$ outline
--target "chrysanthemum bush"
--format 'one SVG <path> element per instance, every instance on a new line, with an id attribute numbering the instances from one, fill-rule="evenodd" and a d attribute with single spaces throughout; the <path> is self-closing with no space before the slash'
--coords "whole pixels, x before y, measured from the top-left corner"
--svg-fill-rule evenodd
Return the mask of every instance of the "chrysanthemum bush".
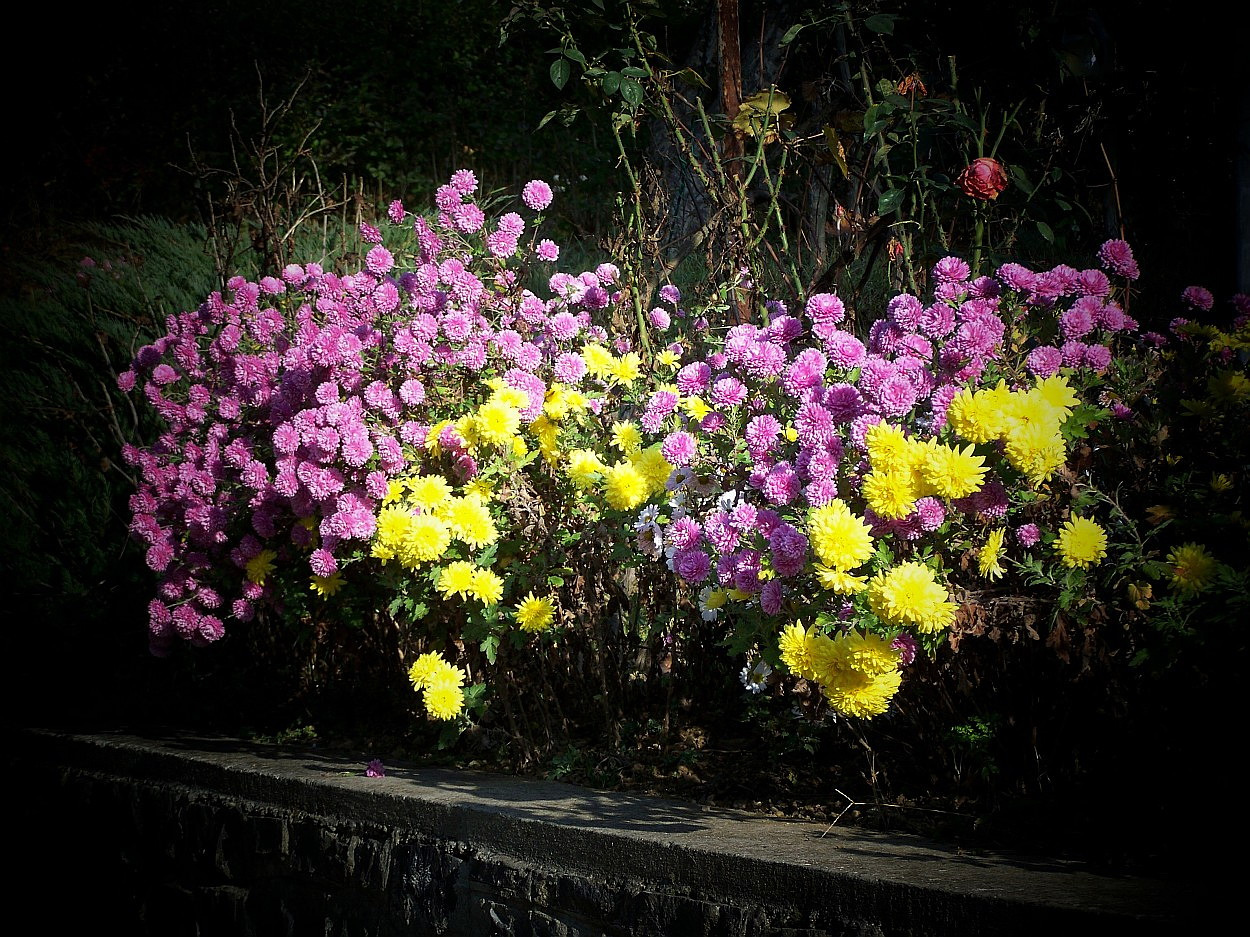
<path id="1" fill-rule="evenodd" d="M 1127 243 L 1105 243 L 1096 266 L 1035 271 L 1011 262 L 982 277 L 956 256 L 935 265 L 931 296 L 898 295 L 861 336 L 838 295 L 756 296 L 747 271 L 731 287 L 756 301 L 760 321 L 717 326 L 713 309 L 688 308 L 671 284 L 650 298 L 648 360 L 605 327 L 617 305 L 634 302 L 611 261 L 574 275 L 556 268 L 560 249 L 538 231 L 552 193 L 541 180 L 526 185 L 517 206 L 480 197 L 476 176 L 464 169 L 438 190 L 428 216 L 394 203 L 382 228 L 362 225 L 366 268 L 344 275 L 307 263 L 230 289 L 167 321 L 167 335 L 141 350 L 119 383 L 144 395 L 167 427 L 154 444 L 124 452 L 142 476 L 131 525 L 160 581 L 149 610 L 151 650 L 164 655 L 180 642 L 207 645 L 264 614 L 270 621 L 339 614 L 354 600 L 405 632 L 404 665 L 429 717 L 461 725 L 489 703 L 494 670 L 514 692 L 561 695 L 541 663 L 566 634 L 580 633 L 602 685 L 586 698 L 607 700 L 609 669 L 620 686 L 648 675 L 635 661 L 605 661 L 607 614 L 662 648 L 721 649 L 750 697 L 819 700 L 810 710 L 865 720 L 887 712 L 913 664 L 986 629 L 985 610 L 1008 598 L 1043 608 L 1053 637 L 1068 615 L 1094 625 L 1115 605 L 1167 572 L 1182 603 L 1227 571 L 1244 579 L 1244 552 L 1220 562 L 1197 540 L 1162 541 L 1115 496 L 1114 474 L 1095 475 L 1099 433 L 1136 433 L 1131 398 L 1156 385 L 1164 359 L 1121 302 L 1138 273 Z M 1204 387 L 1214 402 L 1183 405 L 1192 418 L 1235 421 L 1246 400 L 1244 315 L 1229 335 L 1176 325 L 1176 340 L 1214 369 Z M 518 651 L 537 664 L 524 687 L 500 658 Z"/>
<path id="2" fill-rule="evenodd" d="M 409 674 L 432 716 L 450 720 L 482 695 L 454 659 L 466 640 L 493 662 L 501 635 L 545 632 L 556 620 L 559 558 L 537 532 L 557 528 L 564 544 L 577 541 L 588 519 L 555 466 L 570 439 L 582 435 L 612 382 L 637 378 L 638 359 L 628 359 L 595 391 L 581 391 L 591 349 L 607 337 L 590 315 L 611 303 L 616 270 L 538 276 L 557 251 L 517 210 L 486 223 L 473 173 L 465 170 L 439 189 L 428 220 L 392 203 L 385 232 L 362 224 L 366 269 L 341 276 L 316 264 L 294 265 L 254 283 L 237 277 L 198 308 L 168 319 L 166 335 L 141 349 L 119 385 L 141 392 L 167 427 L 155 444 L 123 453 L 144 479 L 132 501 L 134 534 L 147 545 L 147 563 L 161 578 L 149 610 L 151 650 L 164 655 L 179 641 L 208 645 L 264 608 L 280 616 L 325 615 L 356 589 L 397 620 L 425 621 L 428 644 Z M 535 179 L 522 192 L 523 211 L 540 213 L 553 198 L 547 183 Z M 546 289 L 542 298 L 526 287 L 536 276 Z"/>

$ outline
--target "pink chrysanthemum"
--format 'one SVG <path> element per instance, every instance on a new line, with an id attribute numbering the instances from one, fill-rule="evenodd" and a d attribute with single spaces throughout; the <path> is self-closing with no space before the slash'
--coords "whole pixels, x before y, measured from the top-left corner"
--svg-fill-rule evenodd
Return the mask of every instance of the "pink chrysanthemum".
<path id="1" fill-rule="evenodd" d="M 900 292 L 885 308 L 886 314 L 895 325 L 905 332 L 914 332 L 920 323 L 920 314 L 924 311 L 924 307 L 916 297 L 907 292 Z"/>
<path id="2" fill-rule="evenodd" d="M 1084 365 L 1098 373 L 1102 373 L 1109 367 L 1112 357 L 1111 351 L 1106 345 L 1098 344 L 1091 344 L 1086 347 L 1083 359 Z"/>
<path id="3" fill-rule="evenodd" d="M 550 205 L 553 199 L 553 193 L 551 187 L 544 181 L 536 179 L 525 184 L 522 191 L 522 199 L 528 208 L 534 211 L 542 211 Z"/>
<path id="4" fill-rule="evenodd" d="M 693 362 L 681 368 L 676 377 L 676 384 L 681 393 L 689 395 L 699 394 L 708 386 L 711 376 L 711 368 L 704 362 Z"/>
<path id="5" fill-rule="evenodd" d="M 1194 310 L 1208 311 L 1214 306 L 1214 296 L 1210 291 L 1200 286 L 1189 286 L 1182 292 L 1181 300 Z"/>
<path id="6" fill-rule="evenodd" d="M 479 231 L 484 224 L 485 216 L 481 208 L 474 203 L 470 202 L 456 206 L 451 213 L 452 219 L 456 229 L 464 233 L 473 233 Z"/>
<path id="7" fill-rule="evenodd" d="M 470 195 L 475 192 L 478 186 L 478 180 L 473 171 L 465 169 L 461 169 L 454 172 L 451 178 L 450 183 L 451 187 L 464 195 Z"/>
<path id="8" fill-rule="evenodd" d="M 772 467 L 762 481 L 761 490 L 767 500 L 771 503 L 777 505 L 784 505 L 793 502 L 798 496 L 801 490 L 801 480 L 789 462 L 783 461 Z"/>
<path id="9" fill-rule="evenodd" d="M 1038 378 L 1046 378 L 1056 374 L 1063 363 L 1063 356 L 1060 350 L 1052 346 L 1040 346 L 1030 351 L 1026 359 L 1026 366 L 1031 374 Z"/>
<path id="10" fill-rule="evenodd" d="M 942 338 L 950 334 L 955 326 L 955 309 L 944 303 L 934 303 L 923 310 L 918 318 L 917 327 L 919 332 L 931 338 Z"/>
<path id="11" fill-rule="evenodd" d="M 830 360 L 835 366 L 848 370 L 858 367 L 863 361 L 866 351 L 864 344 L 855 336 L 848 332 L 835 328 L 823 341 L 823 347 Z"/>
<path id="12" fill-rule="evenodd" d="M 379 276 L 384 275 L 394 267 L 394 259 L 390 251 L 378 243 L 368 253 L 366 259 L 366 266 L 373 273 Z"/>
<path id="13" fill-rule="evenodd" d="M 683 431 L 678 431 L 668 435 L 661 446 L 661 453 L 667 461 L 677 466 L 688 465 L 694 458 L 697 452 L 697 442 L 691 434 Z"/>
<path id="14" fill-rule="evenodd" d="M 1133 280 L 1137 279 L 1139 275 L 1139 269 L 1130 246 L 1127 242 L 1117 239 L 1112 239 L 1103 243 L 1099 250 L 1099 259 L 1105 269 L 1109 270 L 1114 274 Z"/>
<path id="15" fill-rule="evenodd" d="M 553 375 L 558 382 L 573 385 L 579 383 L 586 373 L 587 367 L 584 360 L 576 353 L 562 353 L 556 360 L 553 370 Z"/>
<path id="16" fill-rule="evenodd" d="M 749 450 L 754 458 L 771 452 L 782 431 L 782 426 L 776 418 L 769 414 L 760 414 L 749 421 L 745 429 L 745 439 Z"/>
<path id="17" fill-rule="evenodd" d="M 698 522 L 693 518 L 688 516 L 679 519 L 670 524 L 665 531 L 665 541 L 677 550 L 686 550 L 698 547 L 702 540 L 703 532 Z"/>
<path id="18" fill-rule="evenodd" d="M 647 317 L 652 327 L 662 331 L 667 329 L 671 323 L 671 318 L 668 312 L 661 307 L 654 307 L 648 312 Z"/>
<path id="19" fill-rule="evenodd" d="M 714 382 L 710 395 L 712 400 L 716 405 L 726 407 L 739 405 L 745 401 L 747 396 L 747 389 L 743 382 L 734 377 L 723 377 Z"/>
<path id="20" fill-rule="evenodd" d="M 1072 368 L 1080 368 L 1084 363 L 1086 350 L 1087 346 L 1083 343 L 1078 341 L 1070 341 L 1064 343 L 1060 350 L 1063 365 Z"/>
<path id="21" fill-rule="evenodd" d="M 815 322 L 830 322 L 835 324 L 841 321 L 845 316 L 845 308 L 843 302 L 835 294 L 827 293 L 820 293 L 810 296 L 805 305 L 805 314 Z"/>
<path id="22" fill-rule="evenodd" d="M 1023 547 L 1027 549 L 1035 545 L 1040 539 L 1040 531 L 1036 524 L 1030 523 L 1026 523 L 1017 528 L 1015 535 L 1017 542 Z"/>
<path id="23" fill-rule="evenodd" d="M 841 423 L 851 422 L 863 412 L 863 398 L 859 390 L 853 385 L 846 383 L 839 383 L 832 386 L 826 391 L 822 403 L 836 422 Z"/>
<path id="24" fill-rule="evenodd" d="M 549 239 L 542 239 L 534 250 L 539 259 L 545 262 L 553 262 L 558 259 L 560 252 L 559 246 L 553 241 Z"/>
<path id="25" fill-rule="evenodd" d="M 698 583 L 704 581 L 709 575 L 711 568 L 710 558 L 703 551 L 695 549 L 677 551 L 673 557 L 673 568 L 679 577 L 689 583 Z"/>
<path id="26" fill-rule="evenodd" d="M 938 261 L 933 268 L 934 279 L 945 282 L 963 283 L 967 280 L 971 272 L 969 265 L 961 259 L 953 256 L 947 256 Z"/>

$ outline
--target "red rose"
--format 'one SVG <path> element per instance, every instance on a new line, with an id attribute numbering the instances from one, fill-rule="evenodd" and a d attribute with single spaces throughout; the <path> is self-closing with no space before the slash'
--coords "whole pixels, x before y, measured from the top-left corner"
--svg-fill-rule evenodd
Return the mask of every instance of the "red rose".
<path id="1" fill-rule="evenodd" d="M 956 181 L 958 186 L 964 194 L 977 199 L 988 200 L 994 199 L 1009 185 L 1004 166 L 993 158 L 982 157 L 975 160 L 962 171 Z"/>

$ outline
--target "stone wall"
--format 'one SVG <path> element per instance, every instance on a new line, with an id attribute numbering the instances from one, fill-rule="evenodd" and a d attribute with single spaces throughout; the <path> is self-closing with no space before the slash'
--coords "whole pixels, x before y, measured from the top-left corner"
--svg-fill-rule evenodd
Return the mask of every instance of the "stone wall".
<path id="1" fill-rule="evenodd" d="M 790 823 L 678 803 L 588 791 L 568 785 L 473 773 L 388 766 L 385 778 L 363 778 L 363 765 L 318 753 L 271 749 L 232 740 L 22 732 L 10 746 L 17 837 L 9 853 L 19 860 L 18 893 L 54 932 L 120 927 L 127 935 L 659 935 L 885 935 L 1170 934 L 1206 906 L 1192 891 L 1149 880 L 1099 877 L 1073 864 L 975 853 L 905 837 Z"/>

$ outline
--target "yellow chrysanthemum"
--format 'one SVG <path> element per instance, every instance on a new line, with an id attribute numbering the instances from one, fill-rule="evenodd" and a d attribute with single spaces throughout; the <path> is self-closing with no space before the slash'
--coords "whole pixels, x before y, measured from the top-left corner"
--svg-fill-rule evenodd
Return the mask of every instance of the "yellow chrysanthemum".
<path id="1" fill-rule="evenodd" d="M 470 561 L 453 561 L 444 568 L 440 574 L 436 587 L 444 599 L 449 599 L 453 596 L 458 596 L 463 599 L 467 597 L 472 589 L 473 578 L 476 568 Z"/>
<path id="2" fill-rule="evenodd" d="M 650 486 L 646 478 L 631 462 L 620 461 L 607 470 L 604 481 L 605 485 L 605 495 L 610 506 L 618 510 L 631 510 L 642 504 L 650 494 Z"/>
<path id="3" fill-rule="evenodd" d="M 710 413 L 712 412 L 712 408 L 700 397 L 696 395 L 691 395 L 686 397 L 682 398 L 680 406 L 683 412 L 693 419 L 700 421 Z"/>
<path id="4" fill-rule="evenodd" d="M 661 452 L 661 445 L 657 444 L 644 449 L 640 449 L 629 455 L 629 463 L 644 477 L 653 492 L 663 488 L 674 468 L 664 457 Z"/>
<path id="5" fill-rule="evenodd" d="M 558 460 L 559 451 L 558 444 L 559 430 L 557 424 L 545 414 L 540 416 L 530 424 L 529 430 L 537 440 L 540 452 L 548 463 L 554 465 Z"/>
<path id="6" fill-rule="evenodd" d="M 998 438 L 1003 409 L 1002 395 L 983 391 L 976 392 L 965 388 L 952 399 L 946 411 L 947 422 L 958 435 L 971 443 L 983 443 Z"/>
<path id="7" fill-rule="evenodd" d="M 390 479 L 388 482 L 388 489 L 386 494 L 381 501 L 384 506 L 393 504 L 401 500 L 404 496 L 406 489 L 405 479 Z"/>
<path id="8" fill-rule="evenodd" d="M 1066 448 L 1063 438 L 1045 423 L 1021 423 L 1014 426 L 1006 436 L 1004 453 L 1009 463 L 1028 478 L 1033 485 L 1039 485 L 1051 477 L 1066 462 Z"/>
<path id="9" fill-rule="evenodd" d="M 1238 370 L 1228 369 L 1216 373 L 1208 381 L 1208 390 L 1214 400 L 1220 403 L 1235 403 L 1240 402 L 1250 397 L 1250 380 Z"/>
<path id="10" fill-rule="evenodd" d="M 428 562 L 441 558 L 450 543 L 451 535 L 447 525 L 435 516 L 427 514 L 413 515 L 411 522 L 397 555 L 404 565 L 411 568 L 422 562 Z"/>
<path id="11" fill-rule="evenodd" d="M 514 616 L 518 624 L 523 630 L 536 632 L 544 630 L 550 627 L 554 619 L 554 602 L 550 596 L 535 597 L 531 591 L 515 608 Z"/>
<path id="12" fill-rule="evenodd" d="M 611 437 L 613 446 L 623 453 L 627 454 L 639 450 L 642 444 L 642 436 L 636 424 L 631 421 L 622 421 L 613 424 Z"/>
<path id="13" fill-rule="evenodd" d="M 676 365 L 680 359 L 680 355 L 667 347 L 656 355 L 656 363 L 665 367 L 671 367 Z"/>
<path id="14" fill-rule="evenodd" d="M 519 409 L 499 399 L 491 399 L 479 407 L 473 417 L 473 428 L 479 440 L 501 448 L 510 447 L 520 427 L 521 419 Z"/>
<path id="15" fill-rule="evenodd" d="M 452 488 L 442 475 L 419 475 L 410 477 L 405 480 L 405 486 L 409 493 L 409 501 L 427 512 L 432 512 L 442 504 L 451 494 Z"/>
<path id="16" fill-rule="evenodd" d="M 476 476 L 467 484 L 463 488 L 464 497 L 469 497 L 474 498 L 483 502 L 490 502 L 494 496 L 494 487 L 491 481 L 480 476 Z"/>
<path id="17" fill-rule="evenodd" d="M 904 517 L 912 511 L 919 494 L 911 472 L 874 471 L 864 477 L 861 491 L 870 508 L 880 517 L 888 519 L 896 519 Z"/>
<path id="18" fill-rule="evenodd" d="M 980 489 L 987 471 L 983 457 L 974 454 L 972 444 L 962 450 L 944 445 L 937 445 L 928 451 L 922 471 L 923 477 L 936 494 L 948 499 L 965 498 Z"/>
<path id="19" fill-rule="evenodd" d="M 603 379 L 612 373 L 615 363 L 614 356 L 606 348 L 596 343 L 590 343 L 583 346 L 581 355 L 586 365 L 588 374 L 592 377 Z"/>
<path id="20" fill-rule="evenodd" d="M 1168 553 L 1167 559 L 1172 586 L 1178 591 L 1186 593 L 1196 593 L 1208 587 L 1212 583 L 1219 568 L 1217 560 L 1207 552 L 1204 546 L 1191 542 L 1178 547 Z"/>
<path id="21" fill-rule="evenodd" d="M 592 450 L 580 449 L 569 452 L 566 470 L 570 478 L 578 488 L 587 488 L 593 485 L 598 478 L 607 472 L 607 467 Z"/>
<path id="22" fill-rule="evenodd" d="M 878 674 L 869 674 L 853 669 L 838 671 L 835 680 L 823 686 L 824 693 L 833 709 L 843 715 L 859 718 L 871 718 L 885 712 L 900 687 L 902 676 L 897 669 Z"/>
<path id="23" fill-rule="evenodd" d="M 246 576 L 250 582 L 263 585 L 268 575 L 274 571 L 275 567 L 274 562 L 278 555 L 275 551 L 266 549 L 248 560 L 245 567 Z"/>
<path id="24" fill-rule="evenodd" d="M 641 358 L 635 353 L 629 352 L 617 360 L 613 369 L 613 376 L 623 384 L 629 384 L 636 380 L 641 374 Z"/>
<path id="25" fill-rule="evenodd" d="M 873 577 L 868 586 L 869 605 L 875 614 L 888 623 L 900 625 L 913 625 L 922 632 L 932 633 L 950 625 L 956 609 L 944 587 L 938 583 L 931 569 L 920 562 L 905 562 Z"/>
<path id="26" fill-rule="evenodd" d="M 1006 435 L 1022 424 L 1042 426 L 1049 433 L 1057 435 L 1063 423 L 1072 412 L 1070 408 L 1057 406 L 1037 387 L 1025 393 L 1014 393 L 1011 398 L 1007 421 L 1002 435 Z"/>
<path id="27" fill-rule="evenodd" d="M 895 648 L 891 640 L 876 634 L 852 631 L 836 639 L 842 646 L 842 651 L 848 666 L 861 672 L 872 675 L 879 675 L 897 670 L 901 655 L 899 649 Z"/>
<path id="28" fill-rule="evenodd" d="M 817 579 L 821 586 L 838 594 L 847 595 L 857 594 L 866 588 L 867 577 L 854 575 L 842 569 L 828 567 L 822 564 L 815 564 L 813 569 Z"/>
<path id="29" fill-rule="evenodd" d="M 1057 374 L 1036 381 L 1035 390 L 1048 404 L 1062 414 L 1062 419 L 1066 419 L 1081 401 L 1063 375 Z"/>
<path id="30" fill-rule="evenodd" d="M 473 574 L 471 585 L 469 591 L 470 596 L 480 601 L 487 607 L 497 604 L 502 596 L 503 588 L 503 579 L 490 569 L 478 569 Z"/>
<path id="31" fill-rule="evenodd" d="M 312 575 L 310 581 L 310 589 L 323 598 L 334 595 L 341 589 L 344 584 L 341 572 L 337 570 L 328 577 Z"/>
<path id="32" fill-rule="evenodd" d="M 526 390 L 499 382 L 491 396 L 490 402 L 501 404 L 519 411 L 528 408 L 530 404 L 529 394 Z"/>
<path id="33" fill-rule="evenodd" d="M 1073 516 L 1060 529 L 1056 543 L 1056 548 L 1064 565 L 1073 568 L 1084 568 L 1095 564 L 1106 555 L 1107 539 L 1105 531 L 1096 523 L 1083 517 Z"/>
<path id="34" fill-rule="evenodd" d="M 885 422 L 881 422 L 868 428 L 865 434 L 865 443 L 871 466 L 874 471 L 906 471 L 910 465 L 910 441 L 900 426 Z"/>
<path id="35" fill-rule="evenodd" d="M 796 621 L 783 629 L 778 641 L 781 660 L 792 673 L 808 679 L 813 678 L 813 668 L 811 638 L 800 621 Z"/>
<path id="36" fill-rule="evenodd" d="M 408 676 L 414 690 L 421 690 L 429 686 L 434 675 L 441 669 L 449 666 L 438 652 L 428 652 L 418 656 L 408 670 Z"/>
<path id="37" fill-rule="evenodd" d="M 484 502 L 474 497 L 450 498 L 441 508 L 439 514 L 440 518 L 445 521 L 454 536 L 471 547 L 478 548 L 494 543 L 498 538 L 498 532 L 488 508 Z"/>
<path id="38" fill-rule="evenodd" d="M 448 684 L 441 684 L 425 690 L 424 703 L 428 715 L 435 719 L 446 721 L 455 718 L 463 709 L 464 702 L 463 691 L 460 687 Z"/>
<path id="39" fill-rule="evenodd" d="M 808 519 L 808 538 L 820 562 L 835 570 L 852 570 L 866 562 L 873 552 L 873 540 L 869 525 L 863 520 L 855 515 L 843 501 L 837 499 L 809 511 Z"/>
<path id="40" fill-rule="evenodd" d="M 978 552 L 978 565 L 981 576 L 991 579 L 1001 578 L 1005 572 L 1001 564 L 1002 559 L 1005 528 L 999 528 L 991 533 L 984 544 Z"/>

